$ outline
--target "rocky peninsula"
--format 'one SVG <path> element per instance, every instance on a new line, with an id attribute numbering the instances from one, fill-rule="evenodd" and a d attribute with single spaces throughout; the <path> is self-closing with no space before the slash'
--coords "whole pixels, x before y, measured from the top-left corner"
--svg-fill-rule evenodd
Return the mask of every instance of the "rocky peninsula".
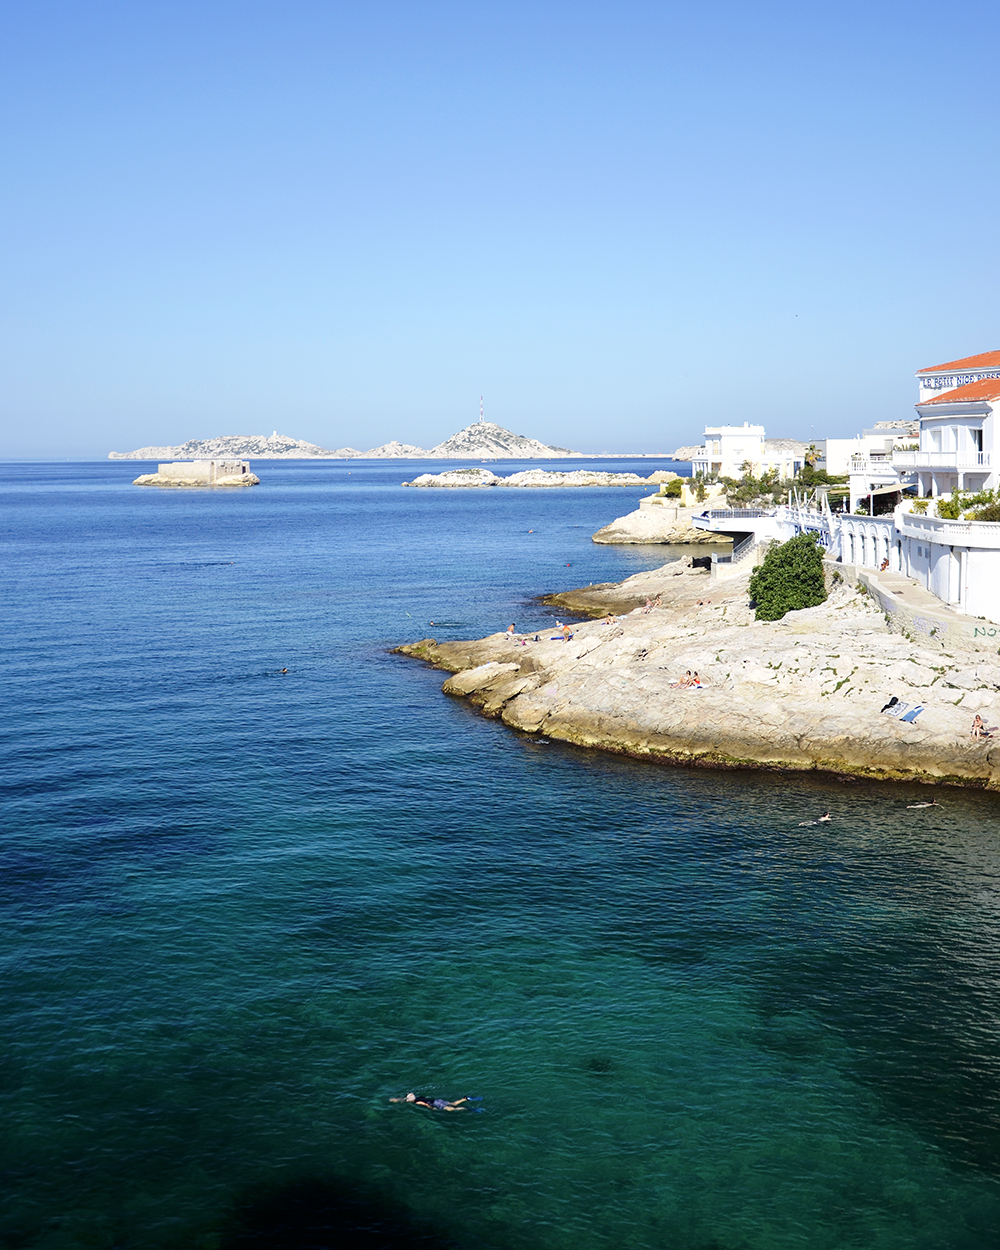
<path id="1" fill-rule="evenodd" d="M 978 712 L 990 723 L 1000 690 L 1000 663 L 995 648 L 956 656 L 891 631 L 885 616 L 865 591 L 842 580 L 838 566 L 828 566 L 829 599 L 822 606 L 789 613 L 778 622 L 757 622 L 750 607 L 746 575 L 719 583 L 684 561 L 614 583 L 581 588 L 545 598 L 555 609 L 602 618 L 574 625 L 570 641 L 549 637 L 554 628 L 516 640 L 503 633 L 472 641 L 439 643 L 429 638 L 397 649 L 452 673 L 442 688 L 514 729 L 583 746 L 666 763 L 713 767 L 816 771 L 857 778 L 908 781 L 1000 789 L 1000 750 L 992 739 L 971 739 L 970 724 Z M 911 723 L 881 712 L 891 698 L 921 711 Z M 680 688 L 676 684 L 689 670 L 700 675 L 701 688 Z"/>

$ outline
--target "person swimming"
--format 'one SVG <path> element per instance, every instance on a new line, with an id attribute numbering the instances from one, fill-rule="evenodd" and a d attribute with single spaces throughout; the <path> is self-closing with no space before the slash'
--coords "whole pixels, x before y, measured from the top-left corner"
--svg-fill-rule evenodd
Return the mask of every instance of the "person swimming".
<path id="1" fill-rule="evenodd" d="M 914 810 L 926 808 L 933 806 L 938 806 L 940 805 L 936 799 L 929 802 L 923 802 L 907 806 L 907 810 Z"/>
<path id="2" fill-rule="evenodd" d="M 390 1098 L 389 1102 L 398 1103 L 403 1102 L 433 1110 L 444 1111 L 464 1111 L 470 1109 L 460 1104 L 470 1101 L 480 1101 L 467 1095 L 452 1101 L 441 1098 L 431 1098 L 417 1095 L 410 1091 L 404 1098 Z"/>

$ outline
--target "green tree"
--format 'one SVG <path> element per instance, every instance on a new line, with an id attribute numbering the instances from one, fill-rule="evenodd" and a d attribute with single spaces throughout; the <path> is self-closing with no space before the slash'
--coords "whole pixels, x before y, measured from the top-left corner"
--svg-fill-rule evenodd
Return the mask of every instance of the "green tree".
<path id="1" fill-rule="evenodd" d="M 757 620 L 779 620 L 789 611 L 819 605 L 827 599 L 824 576 L 822 550 L 814 534 L 803 533 L 769 550 L 761 566 L 755 569 L 748 585 Z"/>

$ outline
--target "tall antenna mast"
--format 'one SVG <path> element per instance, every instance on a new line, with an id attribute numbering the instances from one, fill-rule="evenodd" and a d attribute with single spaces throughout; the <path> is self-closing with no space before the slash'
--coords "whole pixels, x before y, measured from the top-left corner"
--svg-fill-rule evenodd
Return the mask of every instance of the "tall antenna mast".
<path id="1" fill-rule="evenodd" d="M 480 423 L 484 423 L 483 404 L 483 397 L 481 394 L 480 417 Z"/>

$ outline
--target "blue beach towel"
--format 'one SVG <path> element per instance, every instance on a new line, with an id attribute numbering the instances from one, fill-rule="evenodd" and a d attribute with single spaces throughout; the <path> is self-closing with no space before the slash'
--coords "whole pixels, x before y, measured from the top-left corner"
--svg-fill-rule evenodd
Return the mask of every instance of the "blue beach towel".
<path id="1" fill-rule="evenodd" d="M 924 710 L 922 705 L 918 705 L 901 717 L 902 721 L 911 723 L 915 721 L 919 714 Z"/>

